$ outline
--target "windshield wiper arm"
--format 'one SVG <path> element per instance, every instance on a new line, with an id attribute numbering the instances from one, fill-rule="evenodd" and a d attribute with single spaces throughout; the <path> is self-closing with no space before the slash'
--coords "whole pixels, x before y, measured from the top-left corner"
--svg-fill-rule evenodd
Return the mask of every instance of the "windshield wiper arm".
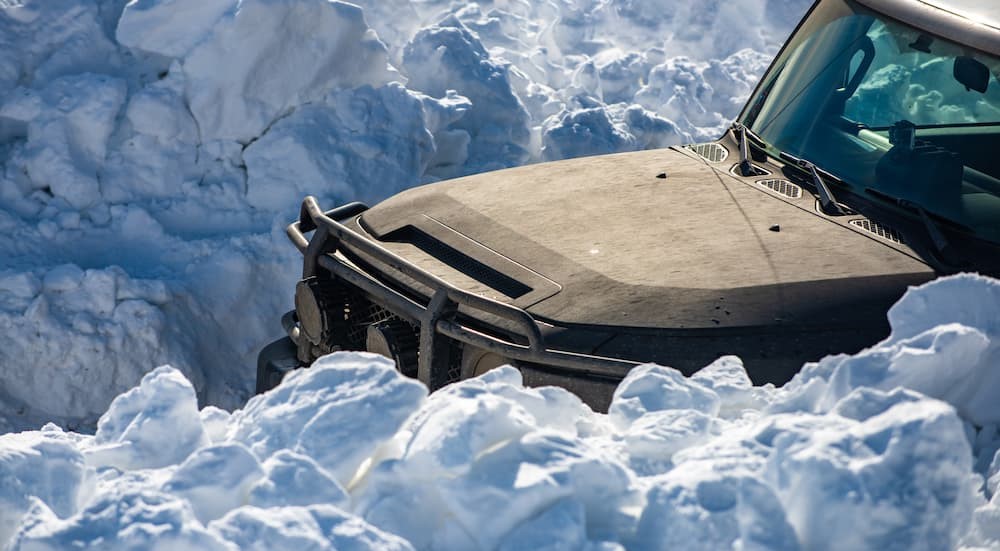
<path id="1" fill-rule="evenodd" d="M 821 176 L 815 164 L 805 159 L 796 157 L 781 151 L 781 156 L 792 162 L 800 168 L 810 173 L 813 183 L 816 188 L 820 198 L 821 207 L 824 213 L 832 215 L 842 215 L 846 214 L 840 206 L 832 192 Z"/>
<path id="2" fill-rule="evenodd" d="M 753 165 L 750 157 L 748 136 L 751 132 L 741 123 L 737 121 L 733 123 L 732 128 L 735 132 L 738 144 L 740 159 L 738 166 L 739 173 L 744 177 L 757 176 L 765 174 L 762 170 Z"/>
<path id="3" fill-rule="evenodd" d="M 945 250 L 950 247 L 950 243 L 941 230 L 939 225 L 932 219 L 922 205 L 909 200 L 900 198 L 884 193 L 883 191 L 871 188 L 866 188 L 866 192 L 873 195 L 879 196 L 903 208 L 917 213 L 931 239 L 931 241 L 939 255 L 945 255 Z"/>

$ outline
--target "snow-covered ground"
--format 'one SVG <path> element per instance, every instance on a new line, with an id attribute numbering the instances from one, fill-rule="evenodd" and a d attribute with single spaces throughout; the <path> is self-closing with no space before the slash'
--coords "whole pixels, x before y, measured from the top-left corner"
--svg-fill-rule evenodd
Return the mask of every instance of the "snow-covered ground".
<path id="1" fill-rule="evenodd" d="M 251 396 L 256 351 L 279 335 L 278 316 L 289 308 L 300 261 L 282 233 L 307 193 L 329 206 L 351 200 L 373 202 L 423 182 L 547 159 L 647 148 L 717 137 L 735 114 L 776 49 L 809 4 L 809 0 L 676 1 L 672 0 L 499 0 L 471 3 L 440 0 L 363 0 L 355 5 L 324 0 L 140 0 L 127 6 L 125 0 L 0 0 L 0 351 L 0 431 L 39 427 L 45 422 L 90 429 L 111 401 L 156 366 L 171 363 L 195 385 L 201 403 L 234 409 Z"/>
<path id="2" fill-rule="evenodd" d="M 635 368 L 617 390 L 608 414 L 595 414 L 575 396 L 559 388 L 525 389 L 516 370 L 507 366 L 428 395 L 424 386 L 399 374 L 389 360 L 367 353 L 338 352 L 290 375 L 282 385 L 231 414 L 210 406 L 199 410 L 193 386 L 177 370 L 164 366 L 146 375 L 139 386 L 116 398 L 91 437 L 56 428 L 0 435 L 0 544 L 11 551 L 180 549 L 288 551 L 349 549 L 524 550 L 928 550 L 1000 548 L 1000 407 L 1000 337 L 1000 281 L 966 275 L 939 280 L 909 292 L 891 311 L 892 336 L 867 351 L 810 364 L 785 388 L 753 387 L 737 357 L 723 357 L 689 379 L 672 369 L 651 364 Z"/>
<path id="3" fill-rule="evenodd" d="M 596 414 L 560 388 L 525 389 L 513 368 L 496 371 L 430 395 L 378 357 L 350 352 L 329 356 L 270 393 L 250 400 L 256 351 L 279 334 L 278 316 L 289 308 L 299 260 L 282 231 L 306 193 L 328 205 L 359 199 L 372 202 L 422 182 L 542 160 L 660 146 L 717 137 L 810 0 L 500 0 L 471 3 L 436 0 L 140 0 L 126 7 L 124 0 L 0 0 L 0 434 L 0 549 L 295 549 L 708 549 L 1000 549 L 1000 307 L 1000 282 L 971 275 L 942 279 L 910 292 L 891 312 L 892 336 L 855 356 L 836 356 L 808 366 L 785 388 L 752 387 L 738 358 L 722 358 L 691 379 L 659 365 L 637 368 L 619 388 L 609 414 Z"/>

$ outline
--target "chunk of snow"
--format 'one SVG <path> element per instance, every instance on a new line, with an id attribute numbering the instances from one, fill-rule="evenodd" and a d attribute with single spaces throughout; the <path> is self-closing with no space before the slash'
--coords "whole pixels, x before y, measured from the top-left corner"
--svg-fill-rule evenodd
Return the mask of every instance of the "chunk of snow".
<path id="1" fill-rule="evenodd" d="M 111 466 L 124 470 L 162 467 L 179 463 L 208 441 L 197 407 L 197 401 L 193 387 L 180 372 L 168 366 L 162 366 L 144 376 L 139 386 L 117 397 L 99 421 L 92 445 L 85 452 L 88 463 L 97 466 Z"/>
<path id="2" fill-rule="evenodd" d="M 269 457 L 262 465 L 265 476 L 251 487 L 248 504 L 262 508 L 270 508 L 288 506 L 302 506 L 326 504 L 344 507 L 348 505 L 349 496 L 339 483 L 310 457 L 288 450 L 283 450 Z"/>
<path id="3" fill-rule="evenodd" d="M 304 549 L 320 551 L 362 551 L 372 549 L 391 551 L 412 551 L 413 547 L 397 536 L 377 529 L 359 518 L 328 505 L 317 505 L 306 508 L 300 507 L 290 507 L 263 509 L 252 507 L 244 507 L 209 525 L 209 529 L 234 544 L 235 548 L 244 551 L 300 551 Z"/>
<path id="4" fill-rule="evenodd" d="M 285 203 L 287 210 L 294 210 L 304 196 L 313 194 L 324 204 L 338 205 L 357 200 L 370 202 L 418 184 L 435 148 L 433 138 L 424 125 L 423 104 L 397 83 L 376 89 L 369 86 L 332 93 L 322 102 L 302 107 L 275 123 L 263 137 L 247 147 L 242 157 L 248 168 L 247 199 L 251 205 L 260 208 L 273 208 Z"/>
<path id="5" fill-rule="evenodd" d="M 687 378 L 675 369 L 654 364 L 644 364 L 632 369 L 615 390 L 609 410 L 609 416 L 619 428 L 624 428 L 645 414 L 658 411 L 690 409 L 715 416 L 718 412 L 720 407 L 719 395 L 695 380 Z"/>
<path id="6" fill-rule="evenodd" d="M 830 356 L 815 364 L 807 364 L 788 386 L 790 392 L 775 404 L 775 411 L 793 410 L 803 407 L 824 411 L 855 389 L 863 386 L 885 390 L 903 387 L 949 402 L 966 418 L 979 426 L 1000 422 L 1000 373 L 988 367 L 1000 363 L 1000 329 L 995 312 L 1000 300 L 1000 282 L 985 277 L 965 274 L 941 279 L 910 290 L 888 313 L 893 332 L 884 342 L 853 356 Z"/>
<path id="7" fill-rule="evenodd" d="M 342 485 L 348 485 L 361 465 L 381 441 L 393 435 L 403 423 L 420 405 L 427 393 L 426 387 L 399 374 L 390 360 L 376 354 L 343 352 L 330 355 L 314 362 L 311 368 L 292 372 L 280 386 L 271 392 L 252 398 L 244 409 L 233 414 L 230 440 L 246 445 L 261 459 L 266 459 L 285 448 L 310 456 Z"/>
<path id="8" fill-rule="evenodd" d="M 12 551 L 54 551 L 72 548 L 99 549 L 110 551 L 136 551 L 148 549 L 195 549 L 207 551 L 236 551 L 236 547 L 206 529 L 195 519 L 188 503 L 178 498 L 157 492 L 126 489 L 121 492 L 100 494 L 93 499 L 79 512 L 65 519 L 60 519 L 40 503 L 33 507 L 8 548 Z"/>
<path id="9" fill-rule="evenodd" d="M 246 447 L 239 444 L 220 444 L 201 448 L 189 456 L 173 473 L 163 486 L 163 491 L 184 498 L 190 503 L 196 518 L 204 524 L 220 517 L 232 510 L 247 504 L 250 491 L 254 484 L 263 477 L 264 473 L 257 459 Z"/>
<path id="10" fill-rule="evenodd" d="M 0 502 L 0 547 L 5 547 L 32 506 L 33 500 L 42 503 L 44 507 L 60 517 L 66 517 L 75 513 L 79 504 L 88 495 L 91 473 L 86 469 L 83 457 L 72 439 L 65 437 L 61 431 L 44 431 L 40 432 L 13 433 L 0 435 Z"/>
<path id="11" fill-rule="evenodd" d="M 470 137 L 467 164 L 479 171 L 510 167 L 521 164 L 529 158 L 529 115 L 518 97 L 512 90 L 507 67 L 493 59 L 477 37 L 457 18 L 449 16 L 432 27 L 421 29 L 407 45 L 403 57 L 403 67 L 409 76 L 408 87 L 438 98 L 445 97 L 450 89 L 470 100 L 471 105 L 461 118 L 451 124 L 448 128 L 465 131 Z"/>
<path id="12" fill-rule="evenodd" d="M 119 37 L 126 43 L 160 55 L 180 59 L 185 82 L 186 99 L 200 130 L 202 140 L 223 139 L 248 143 L 262 134 L 274 122 L 298 105 L 321 99 L 327 91 L 335 88 L 385 84 L 395 77 L 389 68 L 385 47 L 367 27 L 360 8 L 344 2 L 321 0 L 299 0 L 293 4 L 280 0 L 253 0 L 203 3 L 196 0 L 150 1 L 129 4 L 119 23 Z"/>

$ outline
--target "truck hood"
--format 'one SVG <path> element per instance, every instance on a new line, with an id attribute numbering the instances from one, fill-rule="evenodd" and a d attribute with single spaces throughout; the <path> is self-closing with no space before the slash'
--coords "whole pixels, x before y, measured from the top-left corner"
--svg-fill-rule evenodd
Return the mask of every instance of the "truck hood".
<path id="1" fill-rule="evenodd" d="M 409 260 L 459 286 L 524 307 L 535 316 L 553 323 L 688 329 L 695 328 L 770 326 L 776 324 L 850 324 L 873 315 L 884 324 L 886 310 L 908 286 L 932 279 L 935 273 L 905 248 L 862 233 L 842 220 L 816 214 L 811 195 L 797 200 L 780 198 L 757 184 L 725 173 L 729 166 L 713 165 L 684 150 L 665 149 L 539 164 L 456 179 L 409 190 L 391 198 L 364 213 L 358 222 L 361 228 Z"/>

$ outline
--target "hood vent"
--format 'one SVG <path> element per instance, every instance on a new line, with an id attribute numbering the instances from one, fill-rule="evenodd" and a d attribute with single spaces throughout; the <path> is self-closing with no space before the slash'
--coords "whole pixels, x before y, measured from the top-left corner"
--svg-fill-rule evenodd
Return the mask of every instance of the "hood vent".
<path id="1" fill-rule="evenodd" d="M 850 224 L 876 236 L 899 244 L 903 244 L 901 236 L 893 229 L 868 219 L 854 219 L 849 222 Z"/>
<path id="2" fill-rule="evenodd" d="M 756 184 L 769 189 L 774 192 L 790 198 L 797 199 L 802 196 L 802 188 L 794 183 L 781 179 L 768 179 L 756 181 Z"/>
<path id="3" fill-rule="evenodd" d="M 693 144 L 684 146 L 693 151 L 700 156 L 711 162 L 723 162 L 728 156 L 728 150 L 720 144 L 712 142 L 713 143 Z"/>
<path id="4" fill-rule="evenodd" d="M 497 270 L 463 253 L 447 244 L 412 226 L 406 226 L 385 236 L 385 241 L 408 243 L 416 247 L 432 257 L 473 279 L 486 285 L 513 299 L 523 296 L 530 292 L 532 288 Z"/>

